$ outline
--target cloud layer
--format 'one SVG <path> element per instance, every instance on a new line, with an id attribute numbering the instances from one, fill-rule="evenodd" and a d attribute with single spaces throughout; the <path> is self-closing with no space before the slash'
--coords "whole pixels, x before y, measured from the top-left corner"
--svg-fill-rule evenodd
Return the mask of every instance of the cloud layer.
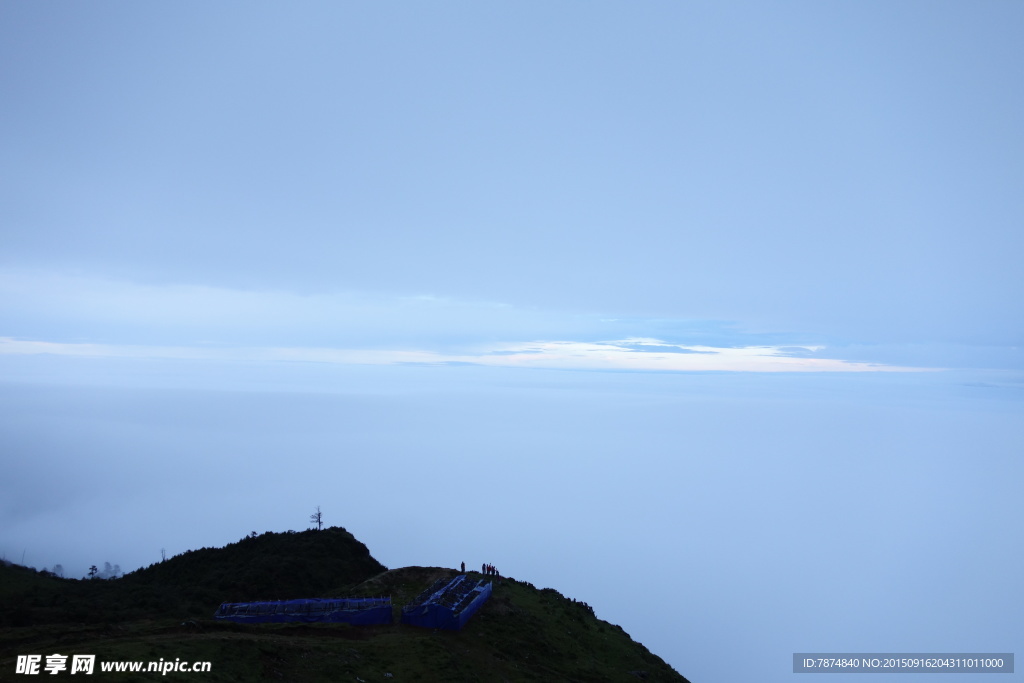
<path id="1" fill-rule="evenodd" d="M 426 364 L 469 364 L 500 367 L 627 371 L 832 372 L 898 371 L 937 365 L 935 357 L 924 363 L 902 355 L 896 362 L 871 355 L 870 349 L 858 348 L 856 356 L 844 357 L 843 344 L 822 343 L 824 337 L 798 333 L 743 331 L 739 325 L 718 321 L 617 318 L 605 311 L 581 313 L 511 306 L 500 302 L 464 300 L 421 294 L 400 295 L 369 292 L 304 293 L 173 284 L 147 284 L 42 270 L 0 268 L 0 355 L 43 354 L 84 357 L 212 360 L 281 361 L 371 365 Z"/>
<path id="2" fill-rule="evenodd" d="M 654 339 L 591 342 L 549 341 L 499 344 L 464 353 L 408 349 L 355 349 L 315 347 L 217 348 L 174 346 L 149 346 L 61 343 L 0 338 L 0 355 L 51 355 L 85 357 L 278 362 L 283 361 L 359 365 L 439 364 L 467 364 L 500 367 L 617 371 L 828 372 L 919 371 L 923 369 L 811 357 L 818 347 L 779 347 L 765 346 L 731 347 L 690 346 L 671 344 Z"/>

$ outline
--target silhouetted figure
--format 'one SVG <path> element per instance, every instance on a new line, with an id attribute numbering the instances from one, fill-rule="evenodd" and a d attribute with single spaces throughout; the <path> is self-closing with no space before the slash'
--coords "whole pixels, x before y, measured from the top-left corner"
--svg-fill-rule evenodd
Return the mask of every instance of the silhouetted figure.
<path id="1" fill-rule="evenodd" d="M 486 575 L 486 563 L 484 563 L 483 565 L 482 563 L 481 573 Z"/>
<path id="2" fill-rule="evenodd" d="M 464 573 L 465 573 L 465 562 L 462 562 L 461 565 L 461 572 Z"/>

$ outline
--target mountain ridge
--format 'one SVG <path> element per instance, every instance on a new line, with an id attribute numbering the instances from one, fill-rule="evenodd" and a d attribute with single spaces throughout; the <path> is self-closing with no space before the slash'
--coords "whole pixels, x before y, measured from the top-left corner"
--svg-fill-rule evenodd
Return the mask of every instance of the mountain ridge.
<path id="1" fill-rule="evenodd" d="M 400 623 L 400 608 L 436 579 L 458 575 L 458 569 L 415 566 L 389 569 L 374 559 L 366 547 L 340 526 L 316 531 L 254 533 L 224 547 L 195 549 L 114 579 L 64 579 L 16 565 L 0 567 L 0 671 L 13 671 L 17 655 L 62 652 L 96 654 L 98 660 L 184 660 L 212 662 L 212 672 L 202 674 L 205 680 L 332 681 L 336 680 L 503 681 L 687 681 L 684 677 L 617 626 L 596 618 L 590 605 L 567 598 L 552 588 L 539 589 L 526 581 L 493 577 L 494 594 L 458 633 L 416 628 Z M 343 624 L 238 624 L 212 619 L 220 602 L 301 598 L 380 596 L 392 596 L 396 623 L 386 626 L 356 627 Z"/>

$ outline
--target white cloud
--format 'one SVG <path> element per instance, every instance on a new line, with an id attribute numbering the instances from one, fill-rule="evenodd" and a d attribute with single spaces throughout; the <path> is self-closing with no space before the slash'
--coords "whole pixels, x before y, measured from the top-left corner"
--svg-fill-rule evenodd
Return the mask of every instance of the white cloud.
<path id="1" fill-rule="evenodd" d="M 905 370 L 901 363 L 879 364 L 868 353 L 846 360 L 823 357 L 841 355 L 834 347 L 825 355 L 821 345 L 784 344 L 784 335 L 742 334 L 726 323 L 709 321 L 606 318 L 607 312 L 568 312 L 517 307 L 498 302 L 461 300 L 427 293 L 401 295 L 370 292 L 307 293 L 220 288 L 182 284 L 145 284 L 38 270 L 0 268 L 0 353 L 98 357 L 322 362 L 340 364 L 388 365 L 406 363 L 469 363 L 486 366 L 596 370 L 781 372 L 868 372 Z"/>
<path id="2" fill-rule="evenodd" d="M 85 357 L 186 359 L 197 360 L 237 360 L 275 362 L 307 362 L 354 365 L 444 364 L 461 363 L 498 367 L 565 369 L 604 371 L 650 371 L 673 372 L 713 371 L 736 372 L 881 372 L 919 371 L 924 369 L 792 355 L 782 348 L 769 346 L 721 347 L 676 345 L 649 339 L 644 341 L 645 346 L 675 348 L 685 352 L 638 351 L 620 342 L 545 341 L 497 344 L 479 348 L 472 352 L 456 353 L 416 349 L 356 349 L 317 347 L 224 347 L 149 346 L 61 343 L 0 338 L 0 355 L 33 355 L 44 354 Z M 812 351 L 816 347 L 799 347 Z"/>

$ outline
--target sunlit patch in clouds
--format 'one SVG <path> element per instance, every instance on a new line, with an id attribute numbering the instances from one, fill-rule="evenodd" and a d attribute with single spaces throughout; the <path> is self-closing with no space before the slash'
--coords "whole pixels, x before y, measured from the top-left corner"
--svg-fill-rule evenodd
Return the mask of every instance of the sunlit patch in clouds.
<path id="1" fill-rule="evenodd" d="M 482 364 L 527 367 L 603 370 L 776 372 L 826 372 L 905 371 L 915 369 L 868 363 L 857 363 L 836 359 L 808 357 L 807 353 L 818 351 L 821 347 L 780 347 L 766 346 L 720 347 L 679 345 L 648 338 L 632 338 L 618 341 L 588 342 L 554 341 L 504 345 L 479 357 L 475 362 Z M 793 353 L 797 349 L 806 353 Z"/>
<path id="2" fill-rule="evenodd" d="M 296 362 L 366 365 L 435 364 L 605 371 L 695 372 L 704 371 L 737 372 L 848 372 L 919 371 L 923 369 L 809 356 L 819 347 L 779 347 L 767 346 L 721 347 L 676 345 L 651 339 L 632 339 L 596 342 L 550 341 L 497 344 L 459 353 L 410 349 L 350 349 L 315 347 L 217 348 L 170 346 L 144 346 L 60 343 L 0 338 L 0 354 L 49 354 L 66 356 L 124 358 L 167 358 L 193 360 Z"/>

